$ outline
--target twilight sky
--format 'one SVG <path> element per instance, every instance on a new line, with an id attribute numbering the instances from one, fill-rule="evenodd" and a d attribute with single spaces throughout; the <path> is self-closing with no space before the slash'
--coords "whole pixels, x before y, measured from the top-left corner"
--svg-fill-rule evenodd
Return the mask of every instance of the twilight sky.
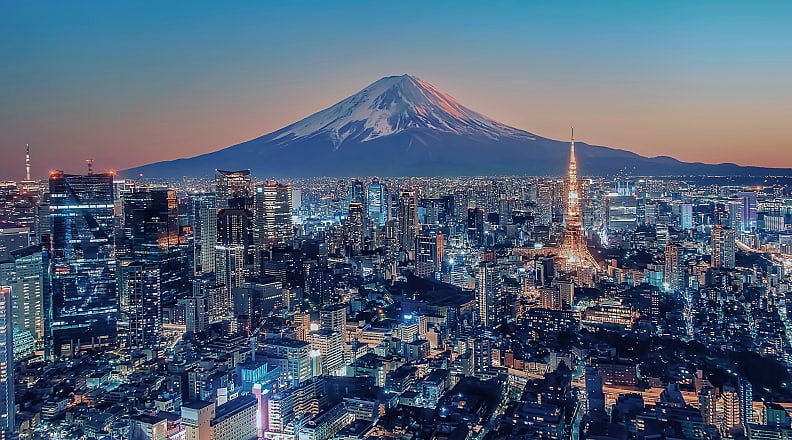
<path id="1" fill-rule="evenodd" d="M 35 176 L 44 176 L 49 169 L 84 171 L 84 158 L 94 157 L 97 170 L 120 169 L 150 162 L 205 153 L 273 131 L 349 96 L 382 76 L 412 73 L 456 97 L 462 104 L 502 122 L 551 138 L 566 139 L 571 123 L 580 141 L 628 149 L 644 155 L 670 155 L 682 160 L 792 167 L 792 1 L 605 1 L 595 2 L 459 1 L 246 1 L 224 2 L 182 1 L 12 1 L 4 3 L 0 17 L 0 180 L 22 177 L 24 144 L 31 143 Z"/>

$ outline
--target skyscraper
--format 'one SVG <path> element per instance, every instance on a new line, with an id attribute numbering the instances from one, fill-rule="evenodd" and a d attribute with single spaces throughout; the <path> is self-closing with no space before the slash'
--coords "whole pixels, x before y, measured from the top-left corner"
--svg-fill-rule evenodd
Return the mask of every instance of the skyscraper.
<path id="1" fill-rule="evenodd" d="M 443 233 L 439 232 L 435 234 L 419 234 L 416 238 L 415 261 L 415 272 L 416 276 L 424 278 L 432 278 L 442 269 L 442 265 L 444 248 L 444 238 Z"/>
<path id="2" fill-rule="evenodd" d="M 685 278 L 682 246 L 678 243 L 671 243 L 666 246 L 664 254 L 665 258 L 664 271 L 664 277 L 663 282 L 666 288 L 672 291 L 679 291 L 684 289 L 685 285 Z"/>
<path id="3" fill-rule="evenodd" d="M 0 435 L 4 438 L 10 438 L 11 434 L 15 431 L 15 413 L 14 376 L 13 332 L 12 315 L 12 289 L 7 286 L 0 286 Z"/>
<path id="4" fill-rule="evenodd" d="M 480 324 L 489 328 L 494 326 L 499 323 L 504 316 L 500 313 L 503 305 L 501 302 L 501 282 L 496 263 L 484 262 L 479 264 L 479 270 L 477 279 L 476 292 Z"/>
<path id="5" fill-rule="evenodd" d="M 113 243 L 114 231 L 113 175 L 107 174 L 67 175 L 60 171 L 51 172 L 49 180 L 52 227 L 51 263 L 52 281 L 51 319 L 45 329 L 46 338 L 52 345 L 52 354 L 56 356 L 68 355 L 87 347 L 98 347 L 114 343 L 117 334 L 116 323 L 118 314 L 116 268 Z"/>
<path id="6" fill-rule="evenodd" d="M 413 191 L 404 191 L 400 194 L 399 201 L 399 226 L 398 241 L 401 249 L 408 253 L 412 260 L 413 256 L 415 243 L 415 238 L 418 232 L 418 213 L 416 193 Z"/>
<path id="7" fill-rule="evenodd" d="M 756 226 L 757 216 L 757 196 L 755 192 L 745 191 L 747 192 L 741 192 L 737 194 L 738 199 L 741 203 L 740 215 L 742 231 L 749 231 Z"/>
<path id="8" fill-rule="evenodd" d="M 191 219 L 189 223 L 192 229 L 193 237 L 192 247 L 193 249 L 193 273 L 198 274 L 205 272 L 212 272 L 214 268 L 213 259 L 213 252 L 216 241 L 216 207 L 215 196 L 212 194 L 198 194 L 189 196 L 191 205 L 190 214 Z M 208 247 L 204 250 L 204 242 Z"/>
<path id="9" fill-rule="evenodd" d="M 711 235 L 711 266 L 716 268 L 729 269 L 734 269 L 736 265 L 735 263 L 736 245 L 736 230 L 729 228 L 725 228 L 720 225 L 715 225 L 712 230 Z"/>
<path id="10" fill-rule="evenodd" d="M 138 188 L 133 192 L 123 196 L 123 226 L 116 242 L 117 256 L 124 264 L 141 263 L 150 268 L 158 268 L 161 285 L 157 288 L 161 295 L 161 303 L 165 305 L 174 305 L 179 297 L 189 290 L 188 273 L 188 251 L 187 238 L 180 225 L 176 191 L 163 188 Z"/>
<path id="11" fill-rule="evenodd" d="M 13 316 L 14 327 L 22 331 L 29 333 L 39 347 L 43 346 L 44 338 L 44 316 L 43 299 L 45 276 L 44 258 L 40 246 L 31 246 L 11 252 L 10 259 L 0 262 L 0 285 L 6 285 L 11 287 L 14 301 Z"/>
<path id="12" fill-rule="evenodd" d="M 219 212 L 217 222 L 218 239 L 215 249 L 215 270 L 216 282 L 223 286 L 223 292 L 222 307 L 229 316 L 233 308 L 231 297 L 231 289 L 243 286 L 245 274 L 245 265 L 249 263 L 248 254 L 252 241 L 250 215 L 249 211 L 242 209 L 224 209 Z"/>
<path id="13" fill-rule="evenodd" d="M 376 178 L 375 177 L 368 186 L 366 194 L 366 209 L 367 217 L 377 226 L 384 226 L 388 218 L 388 213 L 389 209 L 388 204 L 389 197 L 387 187 Z"/>
<path id="14" fill-rule="evenodd" d="M 226 209 L 232 207 L 250 207 L 249 205 L 252 200 L 252 196 L 250 170 L 240 170 L 234 171 L 220 170 L 216 170 L 215 176 L 216 196 L 216 204 L 218 209 Z"/>
<path id="15" fill-rule="evenodd" d="M 359 202 L 351 202 L 349 208 L 345 227 L 349 245 L 353 254 L 359 253 L 363 249 L 364 243 L 364 212 L 363 205 Z"/>
<path id="16" fill-rule="evenodd" d="M 119 306 L 120 312 L 119 321 L 119 341 L 122 347 L 132 350 L 153 349 L 159 346 L 161 341 L 162 325 L 161 302 L 161 271 L 158 265 L 139 262 L 121 261 L 119 268 Z"/>
<path id="17" fill-rule="evenodd" d="M 256 234 L 255 240 L 258 250 L 269 249 L 277 246 L 292 247 L 293 234 L 292 215 L 291 185 L 279 183 L 275 181 L 267 181 L 264 185 L 256 188 L 255 199 L 254 219 Z"/>

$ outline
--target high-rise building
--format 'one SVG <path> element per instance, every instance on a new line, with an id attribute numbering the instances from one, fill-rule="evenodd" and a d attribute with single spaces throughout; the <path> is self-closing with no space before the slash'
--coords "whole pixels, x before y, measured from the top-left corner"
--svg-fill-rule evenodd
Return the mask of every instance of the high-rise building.
<path id="1" fill-rule="evenodd" d="M 223 307 L 226 314 L 230 317 L 234 308 L 232 303 L 231 294 L 232 289 L 243 285 L 245 276 L 245 265 L 249 263 L 248 252 L 252 242 L 250 218 L 250 212 L 244 209 L 223 209 L 218 214 L 217 224 L 218 238 L 215 250 L 215 272 L 216 282 L 223 287 L 223 300 L 213 302 L 212 306 L 216 311 Z"/>
<path id="2" fill-rule="evenodd" d="M 682 229 L 689 229 L 693 228 L 693 208 L 692 204 L 688 203 L 684 203 L 680 205 L 680 225 Z"/>
<path id="3" fill-rule="evenodd" d="M 8 260 L 11 256 L 11 252 L 27 247 L 31 244 L 31 233 L 29 227 L 12 227 L 8 228 L 0 228 L 0 261 Z"/>
<path id="4" fill-rule="evenodd" d="M 325 307 L 320 310 L 320 328 L 338 332 L 342 334 L 346 332 L 346 305 L 342 304 L 334 304 Z"/>
<path id="5" fill-rule="evenodd" d="M 399 222 L 398 241 L 401 249 L 408 253 L 412 260 L 415 246 L 415 238 L 418 233 L 419 226 L 418 221 L 418 206 L 416 193 L 413 191 L 404 191 L 400 194 L 399 201 Z"/>
<path id="6" fill-rule="evenodd" d="M 217 245 L 217 210 L 213 202 L 204 205 L 200 207 L 200 233 L 201 237 L 200 242 L 200 273 L 212 273 L 215 269 L 215 249 Z"/>
<path id="7" fill-rule="evenodd" d="M 239 208 L 249 208 L 252 201 L 252 194 L 250 170 L 240 170 L 234 171 L 220 170 L 216 170 L 215 176 L 216 196 L 216 205 L 218 209 Z"/>
<path id="8" fill-rule="evenodd" d="M 389 217 L 389 205 L 388 207 L 389 197 L 387 187 L 376 178 L 374 178 L 367 188 L 366 197 L 366 209 L 367 217 L 377 226 L 384 226 Z"/>
<path id="9" fill-rule="evenodd" d="M 501 312 L 504 305 L 502 302 L 501 281 L 499 272 L 496 264 L 489 262 L 483 262 L 479 264 L 479 269 L 476 286 L 476 294 L 478 306 L 479 322 L 486 327 L 492 327 L 499 323 L 502 318 L 505 318 Z"/>
<path id="10" fill-rule="evenodd" d="M 364 206 L 365 202 L 365 196 L 364 185 L 362 181 L 354 178 L 350 186 L 350 203 L 358 203 Z"/>
<path id="11" fill-rule="evenodd" d="M 212 272 L 214 269 L 214 248 L 216 244 L 216 207 L 215 196 L 212 194 L 198 194 L 190 196 L 190 219 L 189 224 L 192 228 L 193 238 L 192 246 L 193 250 L 193 274 L 199 274 L 206 272 Z"/>
<path id="12" fill-rule="evenodd" d="M 350 202 L 345 226 L 348 246 L 349 245 L 353 254 L 359 253 L 364 248 L 364 212 L 363 205 L 359 202 Z"/>
<path id="13" fill-rule="evenodd" d="M 114 232 L 114 216 L 113 175 L 107 174 L 67 175 L 60 171 L 50 173 L 49 184 L 52 228 L 51 249 L 51 318 L 45 328 L 45 338 L 52 347 L 52 354 L 56 356 L 68 355 L 84 348 L 106 346 L 115 342 L 117 331 L 116 324 L 118 313 L 116 267 L 113 242 Z"/>
<path id="14" fill-rule="evenodd" d="M 131 350 L 156 349 L 161 342 L 162 324 L 161 301 L 161 271 L 158 265 L 122 260 L 119 266 L 119 305 L 120 313 L 118 324 L 119 342 L 122 347 Z"/>
<path id="15" fill-rule="evenodd" d="M 664 277 L 663 282 L 665 287 L 670 290 L 676 292 L 682 290 L 686 287 L 683 256 L 683 247 L 678 243 L 671 243 L 666 246 L 664 254 L 665 258 L 664 269 Z"/>
<path id="16" fill-rule="evenodd" d="M 476 247 L 484 245 L 484 211 L 480 208 L 471 208 L 473 207 L 467 209 L 467 238 L 471 246 Z"/>
<path id="17" fill-rule="evenodd" d="M 176 191 L 165 188 L 138 188 L 133 192 L 123 196 L 123 226 L 116 240 L 117 256 L 123 266 L 130 263 L 143 264 L 150 270 L 157 269 L 159 273 L 158 278 L 161 284 L 157 289 L 161 297 L 157 304 L 172 306 L 176 304 L 177 299 L 189 291 L 188 269 L 189 253 L 186 236 L 180 224 Z"/>
<path id="18" fill-rule="evenodd" d="M 255 242 L 258 249 L 270 249 L 274 247 L 292 247 L 293 236 L 291 188 L 291 184 L 283 184 L 273 181 L 267 181 L 264 185 L 256 188 L 255 197 L 254 221 L 255 231 Z"/>
<path id="19" fill-rule="evenodd" d="M 729 269 L 734 269 L 736 265 L 735 263 L 736 245 L 736 230 L 729 228 L 725 228 L 720 225 L 715 225 L 712 230 L 711 235 L 711 266 L 716 268 Z"/>
<path id="20" fill-rule="evenodd" d="M 12 308 L 12 288 L 7 286 L 0 286 L 0 437 L 5 438 L 11 438 L 16 429 L 15 420 L 14 366 Z"/>
<path id="21" fill-rule="evenodd" d="M 43 296 L 46 277 L 43 254 L 40 246 L 31 246 L 11 252 L 10 259 L 0 262 L 0 285 L 10 286 L 14 295 L 13 320 L 14 328 L 30 334 L 38 347 L 42 347 L 44 340 L 44 317 Z"/>
<path id="22" fill-rule="evenodd" d="M 440 272 L 442 268 L 444 249 L 444 237 L 441 231 L 434 234 L 419 234 L 416 238 L 415 261 L 415 275 L 424 278 L 434 278 L 436 273 Z"/>
<path id="23" fill-rule="evenodd" d="M 199 333 L 205 331 L 209 324 L 209 303 L 205 292 L 198 286 L 197 291 L 184 300 L 185 314 L 185 320 L 186 332 L 191 333 Z"/>
<path id="24" fill-rule="evenodd" d="M 737 194 L 738 199 L 741 205 L 740 208 L 740 213 L 741 227 L 742 231 L 749 231 L 756 227 L 757 217 L 757 194 L 754 192 L 747 191 L 745 192 L 741 192 Z"/>

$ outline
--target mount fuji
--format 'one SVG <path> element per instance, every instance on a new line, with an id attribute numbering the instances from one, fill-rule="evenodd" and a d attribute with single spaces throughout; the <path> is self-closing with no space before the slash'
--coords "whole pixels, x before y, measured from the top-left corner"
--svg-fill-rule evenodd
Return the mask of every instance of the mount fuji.
<path id="1" fill-rule="evenodd" d="M 415 76 L 402 75 L 382 78 L 353 95 L 330 107 L 274 132 L 218 151 L 198 156 L 150 164 L 124 171 L 123 175 L 155 178 L 212 175 L 215 169 L 250 169 L 259 176 L 278 177 L 351 176 L 377 175 L 384 176 L 541 175 L 563 175 L 568 159 L 568 142 L 549 139 L 500 123 L 462 105 L 450 96 Z M 575 142 L 580 175 L 607 175 L 623 172 L 642 175 L 708 174 L 713 175 L 791 175 L 792 170 L 741 166 L 726 164 L 685 163 L 669 157 L 644 157 L 629 151 Z"/>

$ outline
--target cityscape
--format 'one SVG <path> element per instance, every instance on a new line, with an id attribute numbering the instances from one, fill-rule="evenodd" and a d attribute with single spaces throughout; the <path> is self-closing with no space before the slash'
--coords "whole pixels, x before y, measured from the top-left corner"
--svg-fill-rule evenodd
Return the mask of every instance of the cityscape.
<path id="1" fill-rule="evenodd" d="M 298 31 L 289 30 L 298 5 L 240 5 L 232 23 L 256 22 L 227 33 L 225 13 L 196 3 L 194 10 L 177 10 L 163 26 L 179 32 L 154 45 L 164 52 L 128 49 L 150 37 L 128 29 L 164 32 L 154 18 L 165 12 L 119 4 L 92 10 L 59 41 L 42 28 L 63 26 L 75 12 L 56 8 L 34 26 L 30 6 L 11 6 L 11 14 L 43 33 L 24 47 L 103 48 L 107 42 L 86 37 L 98 28 L 122 55 L 100 57 L 135 111 L 102 101 L 66 71 L 53 70 L 41 96 L 15 114 L 0 107 L 0 439 L 27 440 L 728 440 L 791 440 L 792 432 L 792 143 L 736 110 L 722 110 L 723 134 L 696 134 L 702 152 L 690 147 L 621 147 L 601 130 L 642 126 L 620 110 L 609 126 L 598 119 L 636 93 L 622 77 L 623 96 L 614 91 L 594 110 L 565 94 L 570 111 L 596 122 L 566 120 L 562 134 L 539 135 L 473 111 L 439 87 L 411 73 L 375 76 L 349 89 L 337 85 L 367 68 L 313 58 L 296 74 L 288 64 L 263 67 L 232 57 L 253 33 L 276 30 L 291 36 L 286 52 L 344 51 L 331 46 L 352 36 L 370 44 L 379 28 L 404 27 L 400 41 L 412 41 L 414 32 L 431 30 L 409 55 L 394 49 L 383 57 L 426 69 L 475 57 L 454 58 L 454 48 L 467 44 L 478 56 L 527 57 L 477 43 L 495 37 L 505 46 L 513 38 L 510 15 L 546 18 L 568 12 L 548 6 L 500 5 L 499 30 L 473 20 L 493 10 L 462 1 L 457 12 L 430 2 L 424 10 L 374 25 L 362 23 L 359 13 L 395 15 L 407 6 L 333 4 L 339 10 L 318 6 Z M 206 74 L 194 65 L 180 66 L 178 81 L 167 76 L 164 53 L 211 54 L 219 28 L 229 55 L 212 61 L 227 89 L 244 89 L 237 71 L 296 76 L 280 84 L 314 112 L 297 120 L 274 92 L 266 103 L 268 127 L 242 140 L 229 136 L 205 141 L 212 148 L 170 149 L 156 145 L 184 124 L 219 133 L 219 126 L 195 116 L 196 105 L 162 106 L 158 96 Z M 454 88 L 481 107 L 526 85 L 503 75 L 501 83 L 470 82 L 486 99 L 458 85 Z M 53 103 L 76 95 L 86 108 L 130 119 L 124 124 L 90 124 Z M 163 67 L 144 89 L 116 68 L 137 57 Z M 596 65 L 589 64 L 592 82 L 566 77 L 566 66 L 545 77 L 549 84 L 561 77 L 573 87 L 611 87 Z M 791 85 L 769 101 L 757 87 L 744 92 L 786 119 Z M 572 40 L 542 40 L 571 48 L 593 36 L 573 17 Z M 752 134 L 756 147 L 730 148 L 731 125 Z M 696 12 L 670 1 L 667 12 L 643 10 L 641 21 L 683 11 L 680 20 Z M 108 129 L 119 139 L 86 151 L 78 147 Z M 309 83 L 339 86 L 326 100 L 312 100 Z M 202 90 L 222 113 L 237 114 L 208 84 Z M 539 98 L 545 125 L 567 116 Z M 42 72 L 0 83 L 26 89 Z M 674 41 L 678 34 L 647 25 L 646 34 Z M 50 105 L 71 125 L 68 132 L 48 118 Z M 699 60 L 704 66 L 732 58 L 727 50 Z M 643 121 L 661 145 L 665 128 Z M 629 59 L 631 39 L 611 41 Z M 746 25 L 761 42 L 764 28 L 747 18 Z M 705 76 L 714 91 L 729 74 Z M 326 21 L 345 26 L 343 32 L 325 32 Z M 53 49 L 30 63 L 64 55 Z M 75 57 L 66 64 L 94 63 L 92 57 Z M 113 33 L 105 26 L 138 21 Z M 146 124 L 149 117 L 161 118 L 153 133 Z M 717 10 L 711 23 L 731 23 Z M 381 53 L 372 49 L 366 62 L 376 63 Z M 451 85 L 467 76 L 446 75 Z"/>

